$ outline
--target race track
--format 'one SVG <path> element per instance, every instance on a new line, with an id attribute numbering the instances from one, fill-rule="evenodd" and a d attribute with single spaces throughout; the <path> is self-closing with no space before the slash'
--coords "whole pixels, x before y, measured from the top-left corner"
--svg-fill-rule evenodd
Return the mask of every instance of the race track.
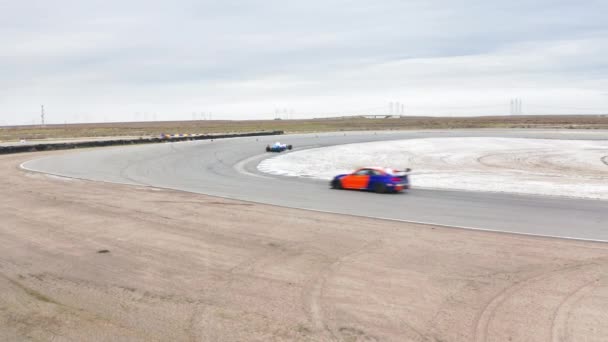
<path id="1" fill-rule="evenodd" d="M 89 150 L 32 160 L 22 165 L 25 169 L 57 175 L 84 179 L 173 189 L 283 206 L 388 219 L 410 221 L 467 228 L 600 241 L 608 241 L 608 201 L 476 192 L 415 189 L 406 194 L 393 195 L 331 190 L 325 181 L 275 176 L 260 173 L 256 167 L 260 161 L 274 155 L 264 152 L 264 146 L 277 140 L 294 145 L 297 150 L 318 147 L 359 142 L 434 137 L 510 137 L 556 139 L 606 139 L 606 132 L 586 133 L 515 130 L 459 130 L 455 131 L 431 131 L 343 133 L 296 135 L 159 144 Z"/>

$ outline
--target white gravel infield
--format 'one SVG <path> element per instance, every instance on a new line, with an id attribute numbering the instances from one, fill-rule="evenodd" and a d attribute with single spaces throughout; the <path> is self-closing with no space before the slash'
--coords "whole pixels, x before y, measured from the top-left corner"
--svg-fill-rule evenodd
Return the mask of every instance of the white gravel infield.
<path id="1" fill-rule="evenodd" d="M 411 167 L 413 187 L 477 191 L 485 191 L 588 198 L 608 200 L 608 141 L 561 140 L 508 138 L 428 138 L 343 145 L 292 152 L 264 160 L 258 167 L 260 171 L 278 175 L 327 179 L 341 173 L 348 173 L 357 168 L 367 166 L 382 166 L 400 169 Z"/>

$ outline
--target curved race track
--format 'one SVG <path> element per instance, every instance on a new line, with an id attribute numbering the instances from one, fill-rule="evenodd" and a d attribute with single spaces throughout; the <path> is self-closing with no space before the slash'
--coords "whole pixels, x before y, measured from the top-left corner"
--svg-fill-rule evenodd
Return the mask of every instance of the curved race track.
<path id="1" fill-rule="evenodd" d="M 468 137 L 472 136 L 577 139 L 605 139 L 605 134 L 564 133 L 539 131 L 458 130 L 454 131 L 418 131 L 387 133 L 343 133 L 296 135 L 159 144 L 90 150 L 33 160 L 22 165 L 26 169 L 58 175 L 92 180 L 167 188 L 277 205 L 347 214 L 479 229 L 568 238 L 608 241 L 608 201 L 604 201 L 473 192 L 414 189 L 407 194 L 387 195 L 360 192 L 329 190 L 327 182 L 318 180 L 272 176 L 260 173 L 256 167 L 260 161 L 274 155 L 263 152 L 266 145 L 278 139 L 301 149 L 359 142 L 434 137 Z"/>

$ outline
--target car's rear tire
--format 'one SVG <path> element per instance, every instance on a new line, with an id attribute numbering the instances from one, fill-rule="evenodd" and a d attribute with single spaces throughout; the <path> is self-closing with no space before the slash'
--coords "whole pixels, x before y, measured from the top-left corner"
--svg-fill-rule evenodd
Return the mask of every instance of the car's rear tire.
<path id="1" fill-rule="evenodd" d="M 291 145 L 287 145 L 287 149 L 290 150 L 292 150 L 293 146 Z"/>
<path id="2" fill-rule="evenodd" d="M 271 150 L 269 146 L 266 147 L 266 152 L 270 152 Z"/>
<path id="3" fill-rule="evenodd" d="M 331 188 L 336 189 L 341 189 L 343 188 L 340 180 L 334 179 L 331 183 Z"/>
<path id="4" fill-rule="evenodd" d="M 374 186 L 374 191 L 377 193 L 385 193 L 386 191 L 387 190 L 385 185 L 381 183 L 376 183 Z"/>

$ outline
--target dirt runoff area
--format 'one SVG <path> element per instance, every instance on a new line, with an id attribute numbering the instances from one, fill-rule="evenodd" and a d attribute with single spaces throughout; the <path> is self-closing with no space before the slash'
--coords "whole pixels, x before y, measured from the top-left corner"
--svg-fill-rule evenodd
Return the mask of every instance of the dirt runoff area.
<path id="1" fill-rule="evenodd" d="M 0 341 L 442 341 L 607 341 L 608 333 L 608 244 L 541 238 L 436 227 L 287 209 L 173 191 L 62 179 L 19 170 L 19 163 L 44 154 L 0 156 L 0 247 Z"/>

